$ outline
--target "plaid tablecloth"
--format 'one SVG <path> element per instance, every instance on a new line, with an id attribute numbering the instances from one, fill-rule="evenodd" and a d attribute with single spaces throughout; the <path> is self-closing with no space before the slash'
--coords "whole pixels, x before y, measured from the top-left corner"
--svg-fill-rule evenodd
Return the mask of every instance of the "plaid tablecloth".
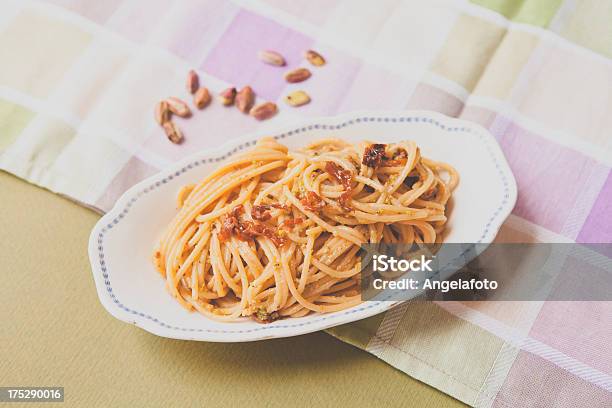
<path id="1" fill-rule="evenodd" d="M 516 176 L 519 188 L 519 202 L 497 239 L 506 242 L 612 242 L 612 2 L 592 0 L 358 1 L 350 0 L 268 1 L 56 0 L 45 2 L 3 0 L 0 4 L 0 168 L 102 211 L 108 210 L 123 191 L 173 161 L 254 130 L 275 126 L 284 121 L 361 109 L 428 109 L 480 123 L 497 136 Z M 526 407 L 568 406 L 612 407 L 612 302 L 522 302 L 484 303 L 443 302 L 439 303 L 407 303 L 379 317 L 329 330 L 334 335 L 376 355 L 401 370 L 473 406 Z M 280 101 L 289 88 L 276 68 L 259 63 L 256 51 L 269 48 L 284 53 L 290 66 L 300 65 L 304 48 L 315 48 L 329 60 L 304 86 L 314 101 L 299 109 L 282 108 L 276 118 L 262 123 L 216 103 L 191 119 L 179 123 L 188 137 L 180 146 L 169 144 L 152 119 L 152 108 L 159 99 L 171 95 L 184 96 L 185 72 L 195 67 L 205 85 L 215 93 L 230 85 L 251 85 L 262 100 Z"/>

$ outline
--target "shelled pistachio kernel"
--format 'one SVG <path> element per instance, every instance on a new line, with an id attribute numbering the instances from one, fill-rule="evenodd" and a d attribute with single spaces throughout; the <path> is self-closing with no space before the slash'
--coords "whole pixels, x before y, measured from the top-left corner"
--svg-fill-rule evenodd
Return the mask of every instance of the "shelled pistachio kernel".
<path id="1" fill-rule="evenodd" d="M 313 50 L 307 50 L 305 54 L 306 59 L 314 66 L 321 66 L 325 64 L 326 62 L 323 56 L 317 52 Z"/>
<path id="2" fill-rule="evenodd" d="M 195 92 L 194 97 L 194 102 L 195 106 L 199 109 L 203 109 L 204 108 L 210 103 L 211 99 L 210 93 L 209 92 L 207 88 L 203 87 L 201 87 Z"/>
<path id="3" fill-rule="evenodd" d="M 284 99 L 287 104 L 294 107 L 298 107 L 309 103 L 311 99 L 307 93 L 301 90 L 296 90 L 286 95 Z"/>

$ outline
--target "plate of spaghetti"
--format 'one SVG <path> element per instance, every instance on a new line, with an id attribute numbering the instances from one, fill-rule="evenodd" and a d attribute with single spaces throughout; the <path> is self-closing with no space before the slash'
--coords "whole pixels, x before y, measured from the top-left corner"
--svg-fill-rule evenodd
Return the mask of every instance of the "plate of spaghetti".
<path id="1" fill-rule="evenodd" d="M 430 244 L 447 242 L 490 243 L 514 206 L 517 193 L 513 175 L 495 139 L 482 127 L 432 112 L 406 111 L 402 112 L 362 112 L 329 118 L 315 119 L 271 133 L 247 135 L 216 150 L 199 153 L 130 188 L 95 226 L 90 237 L 89 254 L 100 301 L 113 316 L 161 336 L 197 340 L 235 342 L 298 335 L 373 316 L 398 304 L 392 301 L 362 301 L 360 293 L 361 250 L 363 244 L 382 243 Z"/>

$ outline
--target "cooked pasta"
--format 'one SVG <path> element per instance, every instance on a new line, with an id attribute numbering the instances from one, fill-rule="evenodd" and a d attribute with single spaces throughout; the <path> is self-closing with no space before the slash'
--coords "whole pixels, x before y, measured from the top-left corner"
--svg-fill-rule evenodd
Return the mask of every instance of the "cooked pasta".
<path id="1" fill-rule="evenodd" d="M 238 156 L 209 175 L 196 185 L 185 186 L 178 194 L 177 203 L 179 210 L 154 251 L 154 263 L 166 282 L 167 289 L 183 307 L 217 320 L 232 321 L 247 316 L 261 322 L 269 322 L 279 318 L 304 316 L 313 312 L 334 312 L 360 304 L 360 245 L 367 243 L 436 243 L 441 241 L 447 219 L 446 206 L 459 178 L 457 173 L 450 165 L 423 158 L 415 142 L 406 141 L 384 145 L 365 142 L 354 145 L 338 139 L 319 140 L 299 150 L 291 151 L 271 138 L 262 138 L 253 150 Z"/>

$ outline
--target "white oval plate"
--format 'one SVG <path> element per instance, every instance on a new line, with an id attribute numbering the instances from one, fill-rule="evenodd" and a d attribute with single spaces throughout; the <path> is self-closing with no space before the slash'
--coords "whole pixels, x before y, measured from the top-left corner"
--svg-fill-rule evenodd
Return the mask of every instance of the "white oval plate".
<path id="1" fill-rule="evenodd" d="M 369 301 L 340 312 L 279 320 L 269 324 L 260 324 L 246 318 L 240 322 L 225 323 L 213 321 L 197 313 L 186 312 L 165 290 L 163 281 L 151 262 L 151 255 L 158 238 L 176 213 L 175 197 L 181 186 L 197 182 L 233 154 L 253 146 L 259 137 L 272 135 L 291 148 L 297 148 L 317 139 L 333 136 L 353 142 L 365 139 L 381 142 L 392 142 L 409 139 L 416 141 L 425 157 L 451 164 L 459 171 L 461 180 L 454 194 L 445 242 L 474 243 L 490 243 L 515 204 L 517 195 L 516 182 L 501 150 L 493 136 L 481 126 L 426 111 L 358 112 L 339 116 L 306 120 L 298 126 L 289 126 L 274 132 L 252 134 L 230 142 L 213 151 L 201 152 L 135 185 L 119 198 L 113 209 L 100 219 L 91 232 L 89 244 L 89 255 L 100 301 L 111 314 L 120 320 L 133 324 L 159 336 L 181 339 L 224 342 L 241 342 L 299 335 L 366 318 L 390 309 L 399 302 Z"/>

